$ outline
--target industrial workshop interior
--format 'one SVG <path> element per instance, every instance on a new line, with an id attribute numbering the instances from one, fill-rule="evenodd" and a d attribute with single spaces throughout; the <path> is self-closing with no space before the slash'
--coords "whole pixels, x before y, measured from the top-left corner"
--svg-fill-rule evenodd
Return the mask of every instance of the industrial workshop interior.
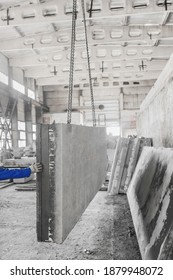
<path id="1" fill-rule="evenodd" d="M 12 0 L 0 0 L 0 260 L 173 260 L 173 93 L 173 0 Z"/>

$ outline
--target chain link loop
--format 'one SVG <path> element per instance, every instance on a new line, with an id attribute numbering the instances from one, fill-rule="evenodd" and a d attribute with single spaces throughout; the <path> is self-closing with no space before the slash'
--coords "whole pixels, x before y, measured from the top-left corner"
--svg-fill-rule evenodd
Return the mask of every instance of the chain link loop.
<path id="1" fill-rule="evenodd" d="M 71 124 L 72 106 L 73 85 L 74 67 L 75 47 L 76 28 L 77 8 L 77 0 L 73 0 L 72 22 L 72 26 L 71 43 L 71 50 L 70 65 L 69 84 L 68 104 L 67 113 L 67 124 Z M 86 22 L 85 11 L 85 7 L 84 0 L 81 0 L 83 14 L 83 18 L 85 34 L 86 49 L 87 55 L 88 68 L 89 78 L 90 90 L 91 96 L 92 116 L 93 122 L 93 126 L 96 126 L 96 122 L 95 107 L 94 100 L 93 89 L 91 73 L 90 60 L 88 43 L 87 32 Z"/>
<path id="2" fill-rule="evenodd" d="M 88 44 L 87 31 L 86 22 L 85 11 L 85 7 L 84 0 L 81 0 L 83 16 L 84 27 L 85 31 L 85 40 L 86 44 L 87 58 L 88 66 L 89 80 L 90 88 L 91 100 L 92 112 L 93 126 L 96 126 L 96 120 L 95 107 L 94 100 L 93 89 L 91 73 L 90 60 L 89 49 Z"/>
<path id="3" fill-rule="evenodd" d="M 70 65 L 69 82 L 69 89 L 68 100 L 67 117 L 67 124 L 71 124 L 72 104 L 73 86 L 73 82 L 74 68 L 74 63 L 75 49 L 75 45 L 76 27 L 76 21 L 77 13 L 76 9 L 77 5 L 77 0 L 73 0 L 73 4 L 72 19 L 72 26 L 71 43 L 71 50 Z"/>

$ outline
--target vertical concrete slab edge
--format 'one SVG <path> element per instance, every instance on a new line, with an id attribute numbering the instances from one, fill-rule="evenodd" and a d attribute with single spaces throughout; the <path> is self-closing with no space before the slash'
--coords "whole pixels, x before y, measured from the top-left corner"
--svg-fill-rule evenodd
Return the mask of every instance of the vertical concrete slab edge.
<path id="1" fill-rule="evenodd" d="M 38 241 L 46 241 L 49 239 L 48 235 L 48 231 L 49 209 L 49 202 L 47 198 L 49 195 L 49 175 L 48 148 L 48 125 L 38 125 L 37 128 L 37 158 L 37 162 L 41 162 L 43 165 L 43 172 L 39 174 L 37 174 L 37 237 Z"/>
<path id="2" fill-rule="evenodd" d="M 63 238 L 63 215 L 62 211 L 63 207 L 63 174 L 63 164 L 62 153 L 63 139 L 62 130 L 63 124 L 56 124 L 55 127 L 56 142 L 55 161 L 55 190 L 54 205 L 55 225 L 54 231 L 53 240 L 56 243 L 62 243 L 64 239 Z"/>
<path id="3" fill-rule="evenodd" d="M 128 153 L 129 145 L 129 143 L 130 139 L 128 138 L 126 139 L 124 139 L 124 144 L 122 150 L 123 150 L 120 166 L 119 174 L 117 183 L 115 187 L 114 188 L 114 193 L 116 194 L 120 193 L 121 186 L 121 182 L 123 177 L 123 174 L 125 166 Z"/>
<path id="4" fill-rule="evenodd" d="M 139 138 L 135 138 L 134 141 L 133 145 L 132 152 L 130 160 L 129 165 L 127 172 L 127 175 L 125 183 L 125 187 L 124 187 L 126 191 L 127 191 L 133 174 L 137 163 L 138 157 L 138 153 L 140 144 L 140 140 Z"/>
<path id="5" fill-rule="evenodd" d="M 119 191 L 119 193 L 124 193 L 125 195 L 126 191 L 125 187 L 125 183 L 127 176 L 127 174 L 130 162 L 132 151 L 133 146 L 134 142 L 132 138 L 129 138 L 129 143 L 128 147 L 127 154 L 124 166 L 124 168 L 121 181 Z"/>
<path id="6" fill-rule="evenodd" d="M 41 242 L 42 240 L 41 221 L 42 223 L 41 214 L 41 192 L 42 178 L 41 174 L 37 174 L 36 189 L 36 224 L 37 240 Z M 41 132 L 41 125 L 38 124 L 37 126 L 36 133 L 37 134 L 36 141 L 36 147 L 37 151 L 36 156 L 36 161 L 38 162 L 42 162 L 42 159 L 41 154 L 42 156 L 41 149 L 41 136 L 40 138 Z"/>
<path id="7" fill-rule="evenodd" d="M 112 188 L 113 181 L 115 173 L 115 170 L 118 158 L 118 152 L 120 147 L 121 137 L 118 137 L 118 139 L 114 155 L 113 163 L 111 169 L 110 180 L 109 178 L 108 192 L 111 192 Z"/>

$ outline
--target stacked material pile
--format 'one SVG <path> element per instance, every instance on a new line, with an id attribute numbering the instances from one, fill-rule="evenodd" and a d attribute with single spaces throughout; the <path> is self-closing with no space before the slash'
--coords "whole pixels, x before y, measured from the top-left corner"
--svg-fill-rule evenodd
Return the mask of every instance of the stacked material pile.
<path id="1" fill-rule="evenodd" d="M 113 163 L 113 161 L 116 145 L 117 145 L 118 137 L 112 136 L 113 135 L 108 135 L 107 138 L 107 152 L 108 164 L 107 171 L 110 172 L 111 172 L 111 167 Z"/>
<path id="2" fill-rule="evenodd" d="M 130 183 L 133 174 L 137 163 L 141 153 L 144 146 L 151 146 L 152 144 L 152 139 L 150 138 L 139 138 L 131 137 L 129 138 L 119 138 L 116 146 L 114 158 L 111 170 L 111 173 L 109 182 L 108 191 L 114 194 L 122 193 L 126 193 Z"/>
<path id="3" fill-rule="evenodd" d="M 30 146 L 28 146 L 24 148 L 24 156 L 27 157 L 32 157 L 36 155 L 36 154 L 32 147 Z"/>
<path id="4" fill-rule="evenodd" d="M 21 148 L 14 148 L 13 151 L 13 155 L 15 159 L 20 159 L 23 155 L 24 151 L 24 147 L 19 147 Z"/>
<path id="5" fill-rule="evenodd" d="M 104 185 L 103 184 L 100 190 L 102 190 L 107 191 L 108 187 L 108 185 L 111 173 L 111 169 L 113 162 L 115 152 L 116 144 L 117 146 L 118 137 L 113 136 L 111 135 L 107 135 L 107 162 L 108 160 L 107 165 L 107 172 L 105 180 Z"/>

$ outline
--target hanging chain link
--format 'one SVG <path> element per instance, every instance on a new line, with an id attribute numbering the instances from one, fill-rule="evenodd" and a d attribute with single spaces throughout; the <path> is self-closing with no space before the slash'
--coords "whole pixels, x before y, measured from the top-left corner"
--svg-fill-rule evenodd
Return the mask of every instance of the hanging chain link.
<path id="1" fill-rule="evenodd" d="M 75 46 L 76 27 L 77 10 L 77 0 L 73 0 L 72 22 L 72 26 L 71 43 L 71 50 L 70 65 L 69 84 L 68 104 L 67 113 L 67 124 L 71 124 L 72 106 L 73 85 L 74 67 Z M 93 126 L 96 126 L 96 120 L 95 109 L 94 100 L 93 89 L 91 73 L 90 60 L 88 43 L 87 32 L 86 22 L 85 11 L 85 7 L 84 0 L 81 0 L 83 14 L 83 18 L 85 33 L 86 48 L 87 56 L 88 68 L 89 78 L 90 90 L 91 96 L 92 116 L 93 122 Z"/>
<path id="2" fill-rule="evenodd" d="M 73 4 L 72 19 L 72 26 L 71 43 L 71 49 L 70 66 L 69 83 L 69 89 L 68 100 L 67 117 L 67 124 L 71 124 L 72 105 L 72 103 L 73 87 L 73 83 L 74 65 L 75 48 L 75 44 L 76 28 L 76 21 L 77 13 L 76 9 L 77 5 L 77 0 L 73 0 Z"/>
<path id="3" fill-rule="evenodd" d="M 81 0 L 83 16 L 84 27 L 85 31 L 85 36 L 86 48 L 87 56 L 88 66 L 89 80 L 90 88 L 91 100 L 92 112 L 93 126 L 96 126 L 96 122 L 95 107 L 94 100 L 93 89 L 91 73 L 90 60 L 89 49 L 88 44 L 87 31 L 86 22 L 85 11 L 85 7 L 84 0 Z"/>

